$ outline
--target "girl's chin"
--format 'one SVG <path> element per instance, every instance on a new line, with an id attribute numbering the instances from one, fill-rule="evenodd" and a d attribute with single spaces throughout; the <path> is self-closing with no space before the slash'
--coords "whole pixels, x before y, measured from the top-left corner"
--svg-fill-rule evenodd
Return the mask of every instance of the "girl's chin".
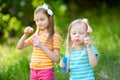
<path id="1" fill-rule="evenodd" d="M 38 29 L 43 30 L 47 29 L 48 28 L 41 27 Z"/>

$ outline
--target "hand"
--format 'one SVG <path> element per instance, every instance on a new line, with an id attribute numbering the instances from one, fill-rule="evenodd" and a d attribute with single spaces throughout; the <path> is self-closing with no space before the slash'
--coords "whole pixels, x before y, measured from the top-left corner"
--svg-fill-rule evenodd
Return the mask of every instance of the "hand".
<path id="1" fill-rule="evenodd" d="M 28 26 L 24 29 L 24 34 L 29 35 L 29 34 L 34 32 L 34 29 L 32 27 Z"/>
<path id="2" fill-rule="evenodd" d="M 39 39 L 37 38 L 35 39 L 34 40 L 34 46 L 37 47 L 41 46 L 41 43 Z"/>
<path id="3" fill-rule="evenodd" d="M 91 46 L 92 42 L 90 38 L 91 37 L 88 37 L 84 38 L 84 43 L 85 43 L 87 48 L 89 48 Z"/>
<path id="4" fill-rule="evenodd" d="M 65 65 L 61 59 L 60 61 L 60 66 L 61 68 L 65 67 Z"/>

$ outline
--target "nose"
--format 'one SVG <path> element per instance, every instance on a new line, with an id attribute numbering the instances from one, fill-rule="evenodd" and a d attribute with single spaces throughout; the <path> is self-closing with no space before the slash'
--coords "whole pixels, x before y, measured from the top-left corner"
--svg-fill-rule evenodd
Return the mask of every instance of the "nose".
<path id="1" fill-rule="evenodd" d="M 42 23 L 43 22 L 39 21 L 38 20 L 37 25 L 41 25 Z"/>
<path id="2" fill-rule="evenodd" d="M 38 21 L 38 24 L 41 24 L 41 21 Z"/>
<path id="3" fill-rule="evenodd" d="M 77 33 L 76 35 L 77 39 L 79 37 L 79 33 Z"/>

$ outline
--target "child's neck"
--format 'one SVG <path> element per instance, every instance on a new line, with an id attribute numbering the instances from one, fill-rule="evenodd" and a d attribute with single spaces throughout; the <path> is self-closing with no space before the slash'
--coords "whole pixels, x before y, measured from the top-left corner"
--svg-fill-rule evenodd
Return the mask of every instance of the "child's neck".
<path id="1" fill-rule="evenodd" d="M 40 30 L 39 33 L 40 34 L 48 34 L 48 30 L 46 29 L 42 29 L 44 30 Z"/>
<path id="2" fill-rule="evenodd" d="M 81 45 L 74 44 L 73 47 L 75 50 L 78 50 L 83 48 L 84 44 L 79 44 Z"/>

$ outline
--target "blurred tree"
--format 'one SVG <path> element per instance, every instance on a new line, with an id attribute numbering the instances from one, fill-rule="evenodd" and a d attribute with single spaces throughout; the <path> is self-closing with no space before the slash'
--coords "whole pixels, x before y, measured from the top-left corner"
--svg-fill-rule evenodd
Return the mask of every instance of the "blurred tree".
<path id="1" fill-rule="evenodd" d="M 16 34 L 20 32 L 17 31 L 21 31 L 23 30 L 23 26 L 22 28 L 23 24 L 25 26 L 34 24 L 33 23 L 33 7 L 30 0 L 17 0 L 13 1 L 9 0 L 3 0 L 1 1 L 0 2 L 0 15 L 1 13 L 0 18 L 1 21 L 0 26 L 0 35 L 1 33 L 0 37 L 5 38 L 12 37 L 18 35 Z"/>

